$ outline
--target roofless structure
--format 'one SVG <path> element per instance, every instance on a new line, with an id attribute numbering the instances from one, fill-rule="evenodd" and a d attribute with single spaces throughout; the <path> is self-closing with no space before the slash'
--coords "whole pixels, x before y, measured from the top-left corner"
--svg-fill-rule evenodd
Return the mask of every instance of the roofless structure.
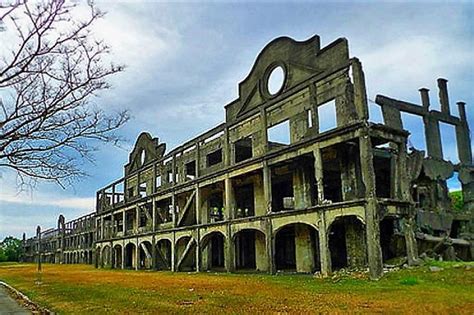
<path id="1" fill-rule="evenodd" d="M 439 241 L 451 239 L 451 255 L 472 259 L 472 246 L 469 240 L 474 202 L 474 177 L 469 130 L 463 102 L 458 103 L 460 117 L 451 116 L 445 79 L 438 80 L 441 111 L 431 109 L 427 89 L 421 89 L 421 106 L 377 95 L 376 101 L 381 107 L 385 124 L 369 123 L 365 81 L 360 60 L 349 57 L 348 40 L 341 38 L 321 48 L 319 35 L 302 42 L 285 37 L 275 39 L 261 51 L 248 75 L 239 85 L 239 97 L 225 106 L 226 116 L 225 122 L 168 152 L 164 143 L 145 132 L 139 136 L 124 168 L 124 177 L 98 191 L 94 225 L 94 262 L 101 267 L 190 271 L 219 270 L 320 272 L 326 274 L 339 268 L 368 267 L 372 278 L 382 276 L 384 261 L 405 255 L 411 265 L 417 262 L 419 249 L 424 250 Z M 402 112 L 419 115 L 424 125 L 427 152 L 407 148 L 408 131 L 403 129 Z M 439 123 L 454 125 L 460 163 L 443 160 Z M 454 212 L 449 198 L 446 180 L 458 173 L 464 195 L 464 212 Z M 53 250 L 60 253 L 56 262 L 66 262 L 60 246 Z M 281 80 L 274 86 L 275 78 Z"/>

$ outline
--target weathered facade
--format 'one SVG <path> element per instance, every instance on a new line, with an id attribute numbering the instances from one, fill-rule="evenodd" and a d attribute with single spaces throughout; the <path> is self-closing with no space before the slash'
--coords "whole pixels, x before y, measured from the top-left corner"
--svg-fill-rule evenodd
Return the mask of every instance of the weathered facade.
<path id="1" fill-rule="evenodd" d="M 318 35 L 306 41 L 298 42 L 286 37 L 275 39 L 262 50 L 249 74 L 239 85 L 239 98 L 225 106 L 226 121 L 201 135 L 166 153 L 166 145 L 146 132 L 140 135 L 125 167 L 123 178 L 98 191 L 94 233 L 94 262 L 100 267 L 191 271 L 219 270 L 320 272 L 325 275 L 339 268 L 368 267 L 372 278 L 380 278 L 384 261 L 399 256 L 406 256 L 410 265 L 418 262 L 418 248 L 427 248 L 434 242 L 450 240 L 452 253 L 472 259 L 472 243 L 469 239 L 474 203 L 474 175 L 469 130 L 463 103 L 458 103 L 460 118 L 450 115 L 446 80 L 438 80 L 441 111 L 430 110 L 427 89 L 421 89 L 422 106 L 379 96 L 375 101 L 381 106 L 385 124 L 369 123 L 365 82 L 361 64 L 357 58 L 350 58 L 347 39 L 341 38 L 321 49 Z M 424 120 L 427 148 L 427 153 L 406 147 L 409 132 L 403 129 L 401 111 L 420 115 Z M 460 164 L 443 160 L 438 122 L 455 125 Z M 462 184 L 465 212 L 452 212 L 446 181 L 457 171 Z M 328 126 L 327 109 L 332 109 L 335 116 L 333 126 Z M 282 73 L 280 86 L 273 87 L 273 77 Z M 429 222 L 428 232 L 422 222 Z"/>
<path id="2" fill-rule="evenodd" d="M 22 261 L 29 262 L 35 262 L 38 258 L 38 253 L 41 253 L 42 262 L 53 263 L 66 263 L 70 264 L 77 263 L 93 264 L 94 260 L 94 243 L 95 241 L 94 234 L 96 230 L 95 225 L 95 212 L 70 221 L 66 222 L 64 216 L 59 215 L 57 228 L 52 228 L 42 232 L 38 231 L 35 237 L 27 239 L 25 233 L 23 236 L 23 246 Z"/>

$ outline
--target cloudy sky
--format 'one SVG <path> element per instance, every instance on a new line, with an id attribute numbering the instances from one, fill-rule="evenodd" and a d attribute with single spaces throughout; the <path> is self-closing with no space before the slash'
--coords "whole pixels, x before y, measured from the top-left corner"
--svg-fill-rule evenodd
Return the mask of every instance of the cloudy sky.
<path id="1" fill-rule="evenodd" d="M 39 184 L 34 191 L 17 192 L 15 174 L 0 169 L 0 240 L 9 235 L 20 237 L 25 230 L 30 237 L 39 223 L 45 228 L 55 226 L 59 214 L 64 214 L 67 220 L 93 211 L 95 191 L 121 176 L 130 151 L 139 132 L 146 131 L 166 142 L 169 149 L 224 121 L 224 105 L 236 98 L 238 82 L 245 78 L 260 50 L 273 39 L 280 36 L 289 36 L 297 40 L 305 40 L 315 34 L 320 34 L 323 47 L 341 36 L 349 39 L 351 54 L 361 60 L 365 70 L 369 99 L 374 100 L 377 93 L 412 102 L 419 103 L 418 88 L 425 87 L 430 88 L 433 108 L 438 107 L 436 81 L 438 77 L 447 78 L 452 111 L 457 116 L 456 100 L 466 100 L 471 130 L 474 126 L 474 10 L 472 2 L 457 2 L 453 3 L 393 1 L 389 3 L 371 2 L 302 2 L 184 3 L 95 1 L 108 12 L 105 19 L 96 25 L 96 35 L 105 38 L 113 48 L 115 60 L 127 64 L 127 70 L 113 78 L 114 89 L 103 94 L 98 102 L 111 110 L 128 108 L 134 118 L 120 131 L 129 141 L 121 148 L 101 145 L 96 155 L 96 164 L 86 166 L 90 176 L 65 190 L 52 184 Z M 407 118 L 406 124 L 413 134 L 411 141 L 418 147 L 424 148 L 423 138 L 418 121 Z M 456 161 L 452 129 L 442 128 L 446 157 Z M 371 120 L 381 122 L 380 112 L 371 104 Z"/>

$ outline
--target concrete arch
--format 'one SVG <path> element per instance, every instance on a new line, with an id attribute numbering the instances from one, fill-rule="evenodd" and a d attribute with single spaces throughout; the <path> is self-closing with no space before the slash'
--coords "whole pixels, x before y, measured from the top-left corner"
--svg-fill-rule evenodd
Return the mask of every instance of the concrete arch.
<path id="1" fill-rule="evenodd" d="M 294 219 L 296 220 L 289 221 L 279 225 L 275 227 L 274 225 L 273 228 L 273 236 L 274 236 L 283 228 L 290 226 L 290 225 L 303 224 L 311 227 L 318 231 L 320 229 L 318 225 L 313 222 L 302 220 Z"/>
<path id="2" fill-rule="evenodd" d="M 267 233 L 261 229 L 260 228 L 250 227 L 242 227 L 237 230 L 233 231 L 233 232 L 230 238 L 231 238 L 232 242 L 233 240 L 234 242 L 237 235 L 238 234 L 244 231 L 254 231 L 262 233 L 265 237 L 267 237 Z"/>
<path id="3" fill-rule="evenodd" d="M 101 255 L 101 263 L 102 267 L 111 267 L 112 263 L 112 250 L 110 246 L 109 245 L 105 245 L 102 250 Z"/>
<path id="4" fill-rule="evenodd" d="M 236 269 L 245 270 L 268 271 L 269 267 L 268 262 L 268 253 L 266 245 L 266 234 L 259 229 L 251 228 L 244 228 L 233 234 L 231 241 L 235 255 L 234 258 L 234 264 Z"/>
<path id="5" fill-rule="evenodd" d="M 273 243 L 275 264 L 277 270 L 295 271 L 302 273 L 312 273 L 320 269 L 319 240 L 319 235 L 318 230 L 314 224 L 309 224 L 305 222 L 292 222 L 281 226 L 274 231 Z"/>
<path id="6" fill-rule="evenodd" d="M 219 231 L 212 231 L 205 234 L 202 239 L 200 244 L 201 248 L 201 266 L 202 270 L 207 270 L 222 271 L 226 268 L 225 255 L 226 249 L 229 246 L 227 237 L 223 232 Z"/>
<path id="7" fill-rule="evenodd" d="M 361 223 L 365 226 L 365 218 L 358 214 L 353 213 L 355 214 L 347 213 L 349 214 L 340 214 L 335 216 L 330 220 L 327 223 L 326 221 L 327 230 L 329 230 L 330 226 L 335 222 L 346 217 L 353 217 L 357 218 L 360 222 Z"/>
<path id="8" fill-rule="evenodd" d="M 330 254 L 331 268 L 333 270 L 344 268 L 358 268 L 366 266 L 367 262 L 366 228 L 363 220 L 357 215 L 350 214 L 336 217 L 327 228 L 328 245 Z"/>
<path id="9" fill-rule="evenodd" d="M 171 270 L 172 268 L 172 260 L 173 242 L 168 238 L 162 238 L 157 241 L 155 246 L 156 248 L 156 255 L 155 268 L 158 270 Z"/>
<path id="10" fill-rule="evenodd" d="M 196 268 L 196 257 L 195 252 L 197 247 L 196 242 L 192 235 L 183 235 L 177 239 L 174 245 L 174 249 L 176 260 L 176 271 L 194 271 Z"/>
<path id="11" fill-rule="evenodd" d="M 129 269 L 134 269 L 138 266 L 136 265 L 137 261 L 137 247 L 134 242 L 129 242 L 125 245 L 124 250 L 124 258 L 123 256 L 124 264 L 124 268 Z"/>
<path id="12" fill-rule="evenodd" d="M 150 241 L 146 240 L 141 242 L 140 241 L 138 252 L 139 256 L 138 267 L 140 269 L 151 269 L 153 266 L 153 259 L 152 255 L 153 247 Z"/>
<path id="13" fill-rule="evenodd" d="M 123 251 L 123 248 L 121 244 L 115 244 L 113 247 L 113 256 L 112 254 L 113 259 L 112 264 L 112 268 L 120 269 L 123 268 L 123 259 L 122 255 Z"/>

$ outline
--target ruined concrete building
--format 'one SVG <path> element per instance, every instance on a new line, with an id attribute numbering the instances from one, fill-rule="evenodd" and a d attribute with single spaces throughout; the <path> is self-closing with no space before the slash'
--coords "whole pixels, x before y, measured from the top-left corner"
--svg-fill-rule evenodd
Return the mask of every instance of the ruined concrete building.
<path id="1" fill-rule="evenodd" d="M 474 201 L 474 176 L 469 129 L 463 102 L 458 102 L 459 117 L 451 116 L 446 80 L 438 79 L 440 111 L 431 109 L 428 89 L 421 89 L 421 106 L 378 95 L 376 101 L 383 113 L 384 124 L 369 122 L 365 81 L 360 60 L 349 57 L 348 42 L 343 37 L 321 48 L 319 35 L 306 41 L 299 42 L 286 37 L 275 39 L 261 51 L 248 75 L 239 85 L 239 97 L 225 106 L 225 122 L 166 153 L 166 145 L 146 132 L 140 135 L 124 169 L 124 177 L 98 191 L 94 224 L 90 222 L 85 245 L 77 229 L 60 226 L 52 240 L 61 240 L 54 249 L 58 254 L 54 262 L 93 262 L 99 267 L 192 271 L 220 270 L 224 271 L 253 270 L 274 273 L 278 271 L 315 272 L 326 274 L 341 268 L 368 267 L 372 278 L 382 276 L 384 262 L 395 257 L 406 256 L 409 264 L 417 264 L 419 251 L 430 251 L 453 258 L 472 259 L 473 247 L 471 242 Z M 404 130 L 401 113 L 415 114 L 422 118 L 428 152 L 407 147 L 408 131 Z M 457 164 L 444 160 L 440 131 L 440 123 L 454 125 L 459 159 Z M 462 184 L 464 211 L 453 211 L 446 181 L 456 173 Z M 37 237 L 26 242 L 33 256 L 37 254 Z M 67 251 L 73 246 L 90 246 L 92 228 L 94 249 Z M 326 113 L 332 109 L 335 113 L 334 124 Z M 281 85 L 273 86 L 273 78 L 279 76 Z M 73 235 L 68 243 L 69 230 Z"/>

